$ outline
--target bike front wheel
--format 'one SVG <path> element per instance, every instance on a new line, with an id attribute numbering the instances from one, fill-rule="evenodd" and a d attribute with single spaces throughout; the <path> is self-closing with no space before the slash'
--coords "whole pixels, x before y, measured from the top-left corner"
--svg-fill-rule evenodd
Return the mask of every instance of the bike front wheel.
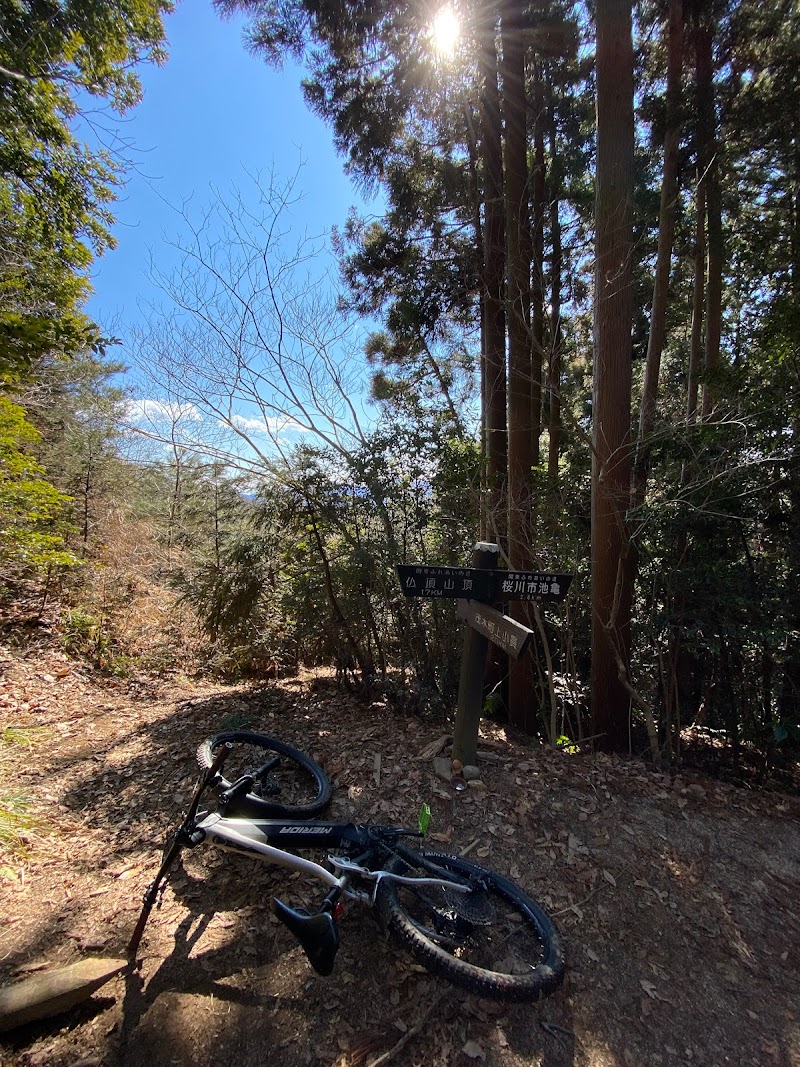
<path id="1" fill-rule="evenodd" d="M 436 852 L 416 852 L 400 845 L 386 871 L 412 878 L 450 878 L 469 887 L 467 893 L 424 884 L 416 886 L 386 878 L 379 882 L 377 902 L 384 924 L 428 970 L 475 994 L 492 999 L 529 1003 L 552 993 L 563 980 L 565 966 L 562 940 L 554 925 L 539 905 L 510 881 L 492 871 L 465 860 Z"/>
<path id="2" fill-rule="evenodd" d="M 196 754 L 201 767 L 210 768 L 219 749 L 228 743 L 233 746 L 224 763 L 224 776 L 220 775 L 213 785 L 219 795 L 232 788 L 233 784 L 246 775 L 253 775 L 253 781 L 247 792 L 236 796 L 227 809 L 227 815 L 268 818 L 313 819 L 320 815 L 330 803 L 332 789 L 328 777 L 319 765 L 307 755 L 285 743 L 268 735 L 237 731 L 218 733 L 202 743 Z"/>

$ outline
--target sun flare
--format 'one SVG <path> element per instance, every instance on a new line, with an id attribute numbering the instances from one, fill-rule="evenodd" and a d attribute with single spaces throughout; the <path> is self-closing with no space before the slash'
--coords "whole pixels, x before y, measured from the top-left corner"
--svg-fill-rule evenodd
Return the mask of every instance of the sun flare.
<path id="1" fill-rule="evenodd" d="M 452 7 L 443 7 L 437 14 L 432 25 L 432 37 L 435 50 L 442 56 L 453 56 L 458 39 L 460 30 L 459 19 Z"/>

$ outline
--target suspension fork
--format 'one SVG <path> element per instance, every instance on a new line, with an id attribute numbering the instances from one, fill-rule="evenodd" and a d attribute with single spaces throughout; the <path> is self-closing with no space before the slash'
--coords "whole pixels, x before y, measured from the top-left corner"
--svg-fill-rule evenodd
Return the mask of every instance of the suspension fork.
<path id="1" fill-rule="evenodd" d="M 229 742 L 220 748 L 211 766 L 201 774 L 198 780 L 185 817 L 179 828 L 172 836 L 164 852 L 161 864 L 153 880 L 145 890 L 142 909 L 131 937 L 126 949 L 126 954 L 130 962 L 134 962 L 145 927 L 152 910 L 159 900 L 168 874 L 184 847 L 192 847 L 201 843 L 205 836 L 205 831 L 195 829 L 195 819 L 202 794 L 216 779 L 233 747 Z"/>

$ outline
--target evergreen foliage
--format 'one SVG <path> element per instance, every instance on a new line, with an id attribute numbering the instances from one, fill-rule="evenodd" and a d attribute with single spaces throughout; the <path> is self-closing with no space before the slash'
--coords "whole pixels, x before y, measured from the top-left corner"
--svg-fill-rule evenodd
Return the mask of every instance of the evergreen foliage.
<path id="1" fill-rule="evenodd" d="M 261 216 L 236 202 L 217 206 L 223 235 L 215 244 L 200 225 L 190 231 L 194 267 L 164 281 L 181 311 L 141 338 L 140 362 L 162 376 L 166 450 L 134 463 L 122 427 L 126 410 L 80 314 L 89 246 L 103 248 L 113 167 L 59 135 L 74 77 L 123 105 L 136 97 L 119 52 L 92 64 L 56 41 L 48 77 L 24 67 L 22 53 L 0 52 L 14 108 L 0 113 L 6 134 L 0 217 L 6 258 L 0 264 L 0 316 L 6 376 L 36 367 L 15 403 L 4 403 L 0 497 L 5 556 L 42 566 L 57 558 L 70 516 L 69 546 L 97 568 L 109 566 L 106 533 L 148 544 L 148 581 L 168 582 L 203 634 L 203 663 L 219 673 L 267 674 L 322 663 L 334 666 L 342 683 L 384 688 L 417 706 L 451 709 L 457 688 L 460 634 L 451 604 L 405 601 L 396 583 L 395 563 L 466 564 L 476 535 L 499 539 L 509 560 L 508 458 L 489 439 L 491 404 L 510 434 L 508 396 L 487 393 L 490 329 L 501 321 L 500 383 L 508 369 L 505 335 L 513 305 L 523 300 L 527 342 L 530 424 L 527 523 L 531 564 L 576 574 L 569 603 L 537 624 L 536 657 L 524 682 L 534 711 L 525 728 L 567 747 L 591 734 L 591 631 L 595 655 L 617 607 L 591 604 L 591 509 L 598 499 L 597 372 L 594 190 L 598 180 L 594 6 L 497 4 L 484 22 L 464 3 L 462 43 L 448 65 L 434 58 L 420 5 L 223 0 L 221 12 L 248 14 L 250 45 L 272 63 L 290 55 L 305 62 L 307 101 L 326 120 L 354 178 L 386 195 L 382 219 L 351 218 L 334 240 L 344 290 L 336 308 L 323 304 L 320 284 L 295 273 L 317 250 L 276 245 L 281 215 L 297 195 L 292 181 L 261 190 Z M 723 731 L 737 759 L 757 750 L 764 766 L 800 743 L 800 152 L 800 84 L 796 70 L 800 24 L 790 0 L 658 1 L 636 7 L 630 288 L 631 384 L 616 406 L 624 424 L 615 456 L 633 467 L 612 496 L 620 545 L 610 592 L 618 607 L 616 576 L 631 592 L 630 645 L 615 644 L 614 744 L 676 757 L 694 733 Z M 509 299 L 507 245 L 491 196 L 497 159 L 490 150 L 491 76 L 502 108 L 495 117 L 508 147 L 508 46 L 502 40 L 515 18 L 525 21 L 525 146 L 523 223 L 531 238 L 514 246 L 529 268 Z M 69 617 L 71 641 L 94 642 L 105 662 L 119 661 L 122 645 L 106 607 L 129 608 L 136 594 L 120 581 L 115 596 Z M 126 57 L 160 48 L 159 6 L 131 0 L 129 6 L 93 5 L 135 19 Z M 566 18 L 578 26 L 578 52 L 560 56 L 542 47 L 546 25 Z M 499 321 L 490 323 L 491 254 L 499 233 L 502 264 Z M 63 205 L 41 185 L 57 174 L 67 152 L 75 185 Z M 508 696 L 506 664 L 495 664 L 486 695 L 493 708 Z M 346 332 L 355 315 L 370 323 L 361 361 Z M 371 379 L 369 419 L 355 401 L 361 375 Z M 677 60 L 677 92 L 667 102 L 668 65 Z M 70 367 L 41 354 L 83 353 Z M 53 211 L 28 211 L 35 191 Z M 600 279 L 613 293 L 621 268 Z M 219 436 L 199 437 L 203 415 Z"/>
<path id="2" fill-rule="evenodd" d="M 82 303 L 88 293 L 88 269 L 93 255 L 112 245 L 110 205 L 121 177 L 121 163 L 106 152 L 92 150 L 75 135 L 75 120 L 87 98 L 100 98 L 121 114 L 137 102 L 142 88 L 134 66 L 144 58 L 160 63 L 165 56 L 162 13 L 171 9 L 170 0 L 94 0 L 90 2 L 40 3 L 27 0 L 4 0 L 0 6 L 0 188 L 0 380 L 30 366 L 37 357 L 52 351 L 72 353 L 103 342 L 99 330 L 82 313 Z"/>
<path id="3" fill-rule="evenodd" d="M 30 420 L 14 400 L 23 389 L 54 382 L 53 364 L 77 359 L 83 369 L 93 363 L 81 359 L 87 352 L 102 353 L 108 341 L 83 310 L 89 290 L 88 272 L 93 256 L 112 246 L 110 205 L 122 175 L 122 162 L 106 152 L 90 149 L 76 134 L 77 121 L 88 98 L 99 98 L 121 114 L 138 101 L 141 86 L 134 66 L 143 58 L 159 62 L 164 58 L 162 13 L 171 9 L 170 0 L 96 0 L 60 3 L 1 0 L 0 7 L 0 348 L 2 447 L 0 462 L 1 556 L 11 569 L 39 569 L 75 559 L 63 546 L 69 493 L 83 496 L 82 530 L 84 553 L 88 543 L 95 454 L 105 446 L 86 426 L 79 435 L 92 456 L 82 455 L 74 432 L 63 424 L 55 434 L 52 421 L 59 418 L 51 395 Z M 38 463 L 31 451 L 47 452 L 48 448 L 61 450 Z M 72 405 L 72 430 L 82 421 L 79 406 Z M 58 471 L 59 489 L 43 477 Z"/>
<path id="4" fill-rule="evenodd" d="M 24 409 L 0 395 L 0 564 L 7 575 L 14 572 L 24 575 L 44 571 L 53 566 L 68 566 L 78 561 L 68 550 L 64 540 L 69 528 L 67 522 L 69 497 L 55 488 L 45 477 L 45 468 L 33 458 L 28 450 L 40 440 L 40 435 L 27 419 Z"/>

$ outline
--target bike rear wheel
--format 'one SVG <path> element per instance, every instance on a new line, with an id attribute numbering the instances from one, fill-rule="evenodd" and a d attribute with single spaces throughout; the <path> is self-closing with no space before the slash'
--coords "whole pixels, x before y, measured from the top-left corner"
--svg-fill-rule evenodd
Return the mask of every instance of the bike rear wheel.
<path id="1" fill-rule="evenodd" d="M 386 879 L 380 881 L 377 900 L 382 919 L 390 930 L 428 970 L 473 993 L 492 999 L 531 1003 L 553 992 L 563 980 L 565 966 L 562 940 L 551 920 L 538 904 L 513 883 L 494 872 L 465 860 L 435 852 L 418 853 L 399 845 L 396 857 L 385 867 L 389 872 L 412 877 L 447 877 L 468 882 L 471 890 L 465 894 L 432 886 L 413 886 Z"/>
<path id="2" fill-rule="evenodd" d="M 248 791 L 232 799 L 226 809 L 227 815 L 272 818 L 311 819 L 321 814 L 330 802 L 332 790 L 328 777 L 318 764 L 302 752 L 279 740 L 267 735 L 238 731 L 228 731 L 213 736 L 200 745 L 197 755 L 200 766 L 210 768 L 216 754 L 223 745 L 230 744 L 234 747 L 224 762 L 224 776 L 220 775 L 214 786 L 220 796 L 242 777 L 251 774 L 256 776 Z"/>

